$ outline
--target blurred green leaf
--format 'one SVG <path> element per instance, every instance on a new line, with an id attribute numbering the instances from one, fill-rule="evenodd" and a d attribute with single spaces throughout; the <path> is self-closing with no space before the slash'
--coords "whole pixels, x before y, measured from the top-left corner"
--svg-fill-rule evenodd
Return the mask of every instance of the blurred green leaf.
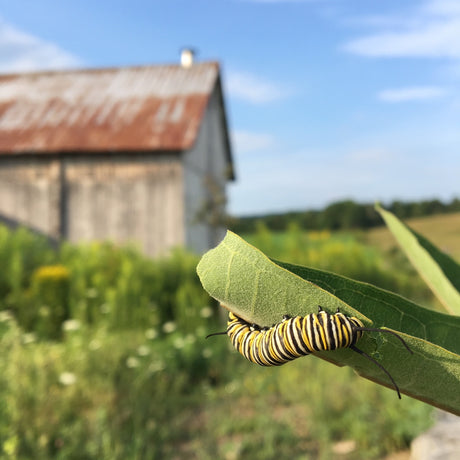
<path id="1" fill-rule="evenodd" d="M 317 311 L 318 304 L 331 314 L 339 307 L 343 313 L 359 317 L 367 326 L 388 328 L 397 332 L 406 340 L 414 354 L 410 354 L 396 338 L 380 333 L 368 333 L 359 341 L 359 347 L 379 361 L 391 374 L 403 393 L 454 413 L 460 415 L 460 318 L 425 309 L 403 298 L 384 290 L 330 273 L 274 261 L 233 233 L 229 231 L 224 240 L 215 248 L 204 255 L 196 269 L 206 291 L 228 309 L 247 321 L 264 326 L 269 326 L 280 321 L 283 315 L 306 315 Z M 320 357 L 341 366 L 349 365 L 364 377 L 386 386 L 393 387 L 379 368 L 350 349 L 342 349 L 315 354 Z"/>
<path id="2" fill-rule="evenodd" d="M 385 210 L 376 204 L 376 210 L 380 213 L 386 224 L 413 265 L 430 288 L 443 305 L 447 312 L 460 315 L 460 265 L 449 256 L 440 250 L 424 237 L 408 227 L 390 212 Z"/>

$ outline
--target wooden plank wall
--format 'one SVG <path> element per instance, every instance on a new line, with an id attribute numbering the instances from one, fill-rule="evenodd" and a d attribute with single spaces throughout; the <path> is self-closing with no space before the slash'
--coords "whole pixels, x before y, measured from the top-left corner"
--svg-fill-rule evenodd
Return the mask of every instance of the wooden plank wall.
<path id="1" fill-rule="evenodd" d="M 185 244 L 184 213 L 183 168 L 178 155 L 157 153 L 137 155 L 69 155 L 65 157 L 49 156 L 2 158 L 0 165 L 0 220 L 22 224 L 56 239 L 63 237 L 73 242 L 109 239 L 118 243 L 134 243 L 148 255 L 155 256 L 165 253 L 169 248 Z"/>
<path id="2" fill-rule="evenodd" d="M 67 212 L 67 238 L 72 241 L 109 239 L 119 243 L 132 242 L 138 244 L 147 255 L 156 256 L 166 252 L 171 247 L 184 244 L 183 199 L 182 166 L 177 156 L 153 154 L 138 156 L 120 155 L 104 158 L 87 156 L 67 159 L 65 165 Z"/>
<path id="3" fill-rule="evenodd" d="M 20 157 L 2 158 L 0 162 L 0 216 L 16 224 L 27 226 L 54 239 L 58 239 L 60 231 L 59 209 L 60 201 L 60 190 L 59 183 L 60 167 L 58 159 L 42 158 L 32 156 Z"/>

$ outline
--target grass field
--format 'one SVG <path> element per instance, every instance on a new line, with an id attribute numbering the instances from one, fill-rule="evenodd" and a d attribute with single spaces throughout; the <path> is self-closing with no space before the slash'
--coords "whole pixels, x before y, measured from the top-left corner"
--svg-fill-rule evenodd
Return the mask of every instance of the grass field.
<path id="1" fill-rule="evenodd" d="M 431 424 L 432 407 L 405 396 L 399 401 L 394 392 L 358 377 L 350 368 L 340 368 L 310 356 L 278 368 L 261 368 L 248 362 L 232 349 L 225 337 L 205 338 L 207 334 L 224 329 L 226 320 L 217 318 L 195 275 L 196 256 L 178 253 L 171 260 L 152 261 L 131 250 L 124 250 L 108 245 L 68 247 L 60 254 L 51 254 L 28 235 L 4 233 L 0 241 L 0 262 L 7 268 L 0 279 L 4 312 L 0 312 L 0 369 L 0 458 L 27 459 L 191 459 L 255 460 L 260 459 L 384 459 L 387 454 L 408 448 L 411 440 Z M 397 244 L 385 228 L 349 233 L 307 232 L 292 224 L 287 233 L 272 233 L 263 228 L 246 238 L 272 258 L 329 270 L 393 290 L 413 299 L 427 298 L 430 294 L 401 252 L 392 250 Z M 45 264 L 60 264 L 68 268 L 71 319 L 59 340 L 41 340 L 34 330 L 25 332 L 13 313 L 22 309 L 35 311 L 38 301 L 58 302 L 61 290 L 55 276 L 35 292 L 30 282 L 42 283 L 54 273 L 36 269 Z M 460 213 L 419 219 L 408 223 L 459 260 Z M 48 294 L 55 289 L 55 297 L 49 300 Z"/>
<path id="2" fill-rule="evenodd" d="M 454 213 L 452 214 L 445 214 L 419 218 L 409 220 L 405 222 L 408 226 L 428 239 L 442 250 L 458 261 L 460 261 L 460 213 Z M 369 244 L 380 248 L 385 251 L 389 251 L 397 246 L 395 239 L 387 228 L 382 226 L 368 231 L 364 235 L 364 240 Z"/>

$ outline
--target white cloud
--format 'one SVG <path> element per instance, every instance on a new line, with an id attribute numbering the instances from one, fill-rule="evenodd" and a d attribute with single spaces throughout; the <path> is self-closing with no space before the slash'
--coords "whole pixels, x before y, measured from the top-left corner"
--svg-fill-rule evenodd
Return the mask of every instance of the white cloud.
<path id="1" fill-rule="evenodd" d="M 255 104 L 262 104 L 272 102 L 283 98 L 288 95 L 288 91 L 275 84 L 255 75 L 249 73 L 233 71 L 229 73 L 226 81 L 227 93 L 232 97 L 246 101 Z"/>
<path id="2" fill-rule="evenodd" d="M 0 72 L 4 73 L 11 72 L 19 72 L 50 69 L 59 69 L 80 66 L 81 62 L 77 57 L 61 49 L 56 45 L 24 32 L 5 22 L 0 17 Z"/>
<path id="3" fill-rule="evenodd" d="M 388 102 L 402 102 L 409 101 L 432 100 L 443 96 L 446 94 L 446 90 L 442 88 L 434 86 L 413 86 L 415 87 L 410 87 L 394 89 L 389 89 L 381 91 L 378 95 L 378 97 L 381 101 Z"/>
<path id="4" fill-rule="evenodd" d="M 460 58 L 460 2 L 449 0 L 431 0 L 425 2 L 419 9 L 410 14 L 405 13 L 407 18 L 405 24 L 401 22 L 402 17 L 395 21 L 393 28 L 388 22 L 381 31 L 349 41 L 344 46 L 345 51 L 355 54 L 373 57 L 429 57 Z"/>
<path id="5" fill-rule="evenodd" d="M 345 45 L 345 49 L 350 52 L 355 54 L 372 57 L 452 57 L 456 58 L 460 57 L 460 19 L 450 21 L 445 23 L 439 22 L 423 26 L 415 29 L 398 32 L 389 32 L 376 34 L 352 41 Z"/>
<path id="6" fill-rule="evenodd" d="M 393 158 L 393 153 L 389 151 L 384 149 L 372 148 L 357 150 L 352 151 L 344 156 L 347 161 L 355 162 L 361 164 L 367 164 L 376 165 L 388 162 Z"/>
<path id="7" fill-rule="evenodd" d="M 236 130 L 232 132 L 232 141 L 235 147 L 236 152 L 240 153 L 244 153 L 257 151 L 266 150 L 272 147 L 275 143 L 274 138 L 272 135 L 264 133 L 257 133 L 248 131 L 240 130 Z"/>
<path id="8" fill-rule="evenodd" d="M 441 16 L 460 15 L 460 2 L 457 0 L 431 0 L 427 2 L 422 6 L 422 11 L 427 13 Z"/>

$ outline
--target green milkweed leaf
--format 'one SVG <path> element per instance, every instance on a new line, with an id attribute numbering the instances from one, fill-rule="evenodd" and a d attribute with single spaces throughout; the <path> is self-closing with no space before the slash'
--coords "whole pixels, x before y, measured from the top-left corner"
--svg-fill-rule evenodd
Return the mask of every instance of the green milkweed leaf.
<path id="1" fill-rule="evenodd" d="M 455 262 L 452 258 L 440 250 L 424 237 L 408 227 L 390 212 L 385 210 L 376 204 L 376 210 L 380 213 L 386 224 L 413 265 L 430 288 L 443 305 L 447 312 L 454 314 L 460 315 L 460 265 Z"/>
<path id="2" fill-rule="evenodd" d="M 198 264 L 197 271 L 203 286 L 208 293 L 219 301 L 228 309 L 248 322 L 267 327 L 280 321 L 283 315 L 305 315 L 317 312 L 320 304 L 328 313 L 335 313 L 338 306 L 345 315 L 358 317 L 368 327 L 385 327 L 398 333 L 408 344 L 414 353 L 410 354 L 396 338 L 384 333 L 366 333 L 358 344 L 359 348 L 372 356 L 389 371 L 403 393 L 451 412 L 460 415 L 460 318 L 425 309 L 393 293 L 331 273 L 270 260 L 267 256 L 232 232 L 227 232 L 226 237 L 217 247 L 206 253 Z M 340 366 L 347 365 L 366 378 L 386 386 L 393 388 L 386 375 L 373 363 L 349 349 L 342 349 L 314 354 Z"/>

